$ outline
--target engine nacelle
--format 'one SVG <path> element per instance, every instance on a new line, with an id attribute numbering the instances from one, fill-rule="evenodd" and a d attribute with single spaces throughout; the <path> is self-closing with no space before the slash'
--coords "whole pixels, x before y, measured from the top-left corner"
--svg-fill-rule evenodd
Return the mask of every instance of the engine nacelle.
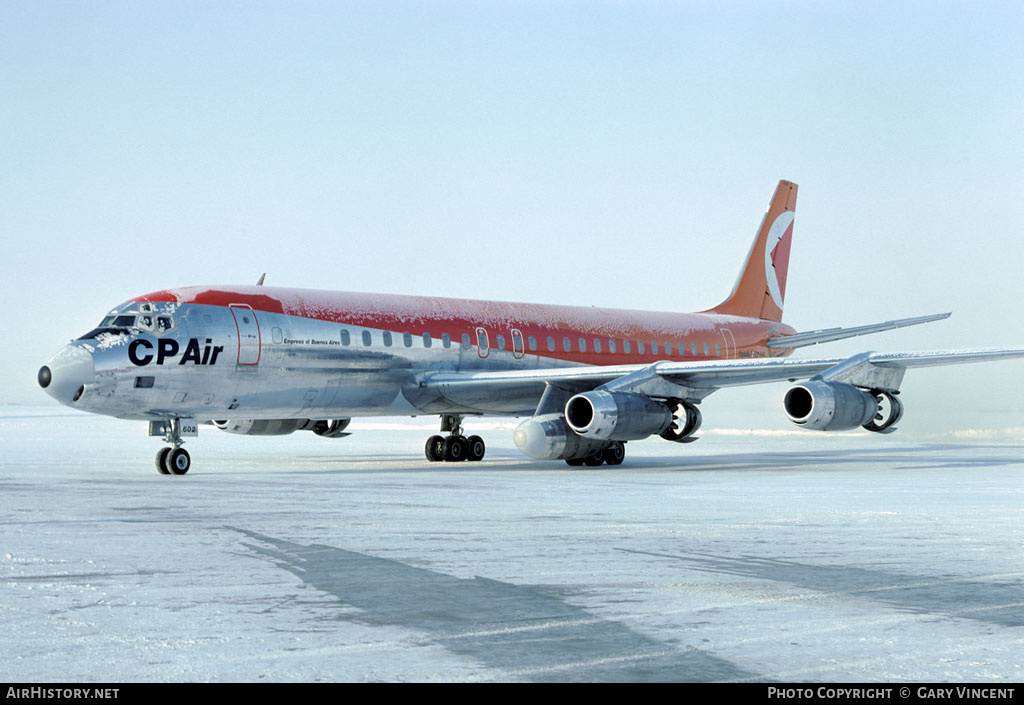
<path id="1" fill-rule="evenodd" d="M 351 435 L 343 430 L 350 424 L 350 418 L 331 420 L 293 419 L 258 420 L 251 419 L 235 420 L 214 420 L 213 424 L 224 431 L 237 434 L 262 436 L 287 435 L 299 430 L 309 430 L 319 436 L 329 438 L 339 438 Z"/>
<path id="2" fill-rule="evenodd" d="M 550 460 L 585 457 L 607 447 L 610 443 L 579 436 L 569 428 L 564 417 L 560 414 L 555 413 L 532 417 L 524 421 L 515 429 L 513 438 L 516 445 L 524 454 L 537 459 Z"/>
<path id="3" fill-rule="evenodd" d="M 240 420 L 213 420 L 214 425 L 227 432 L 236 434 L 262 436 L 285 435 L 290 434 L 305 427 L 312 422 L 308 419 L 273 419 L 269 420 L 259 419 L 244 419 Z"/>
<path id="4" fill-rule="evenodd" d="M 664 404 L 642 395 L 628 392 L 612 392 L 597 390 L 575 395 L 566 403 L 565 418 L 569 428 L 579 435 L 599 440 L 619 441 L 638 440 L 654 434 L 660 434 L 672 426 L 674 419 L 671 410 Z"/>
<path id="5" fill-rule="evenodd" d="M 849 430 L 869 423 L 874 419 L 877 409 L 877 401 L 874 395 L 848 384 L 835 382 L 811 381 L 789 388 L 784 399 L 784 409 L 789 419 L 796 424 L 812 430 L 829 431 Z"/>

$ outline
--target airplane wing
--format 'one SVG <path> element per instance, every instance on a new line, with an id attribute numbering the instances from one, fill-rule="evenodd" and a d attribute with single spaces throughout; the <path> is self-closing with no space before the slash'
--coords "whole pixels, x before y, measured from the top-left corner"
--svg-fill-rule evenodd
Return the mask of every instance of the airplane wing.
<path id="1" fill-rule="evenodd" d="M 719 388 L 812 378 L 880 391 L 898 392 L 903 375 L 908 368 L 970 363 L 1024 357 L 1024 348 L 988 348 L 960 350 L 893 353 L 867 352 L 852 356 L 801 360 L 797 359 L 769 358 L 680 362 L 661 361 L 646 365 L 622 365 L 598 367 L 579 367 L 489 372 L 449 372 L 428 374 L 419 380 L 418 386 L 423 398 L 431 397 L 472 406 L 474 400 L 503 395 L 508 398 L 536 399 L 548 385 L 575 393 L 597 389 L 635 393 L 654 398 L 687 400 L 696 404 Z"/>
<path id="2" fill-rule="evenodd" d="M 894 320 L 875 324 L 846 328 L 834 328 L 803 332 L 787 336 L 781 336 L 769 339 L 766 343 L 767 347 L 777 349 L 790 349 L 848 338 L 946 319 L 950 317 L 951 312 Z"/>

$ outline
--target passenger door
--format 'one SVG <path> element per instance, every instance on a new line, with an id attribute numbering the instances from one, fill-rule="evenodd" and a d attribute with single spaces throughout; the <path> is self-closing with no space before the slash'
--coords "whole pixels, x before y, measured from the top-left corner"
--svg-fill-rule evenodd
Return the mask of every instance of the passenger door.
<path id="1" fill-rule="evenodd" d="M 259 325 L 252 307 L 246 304 L 230 304 L 229 308 L 234 318 L 238 335 L 238 343 L 239 347 L 237 362 L 240 365 L 254 366 L 258 364 L 261 353 L 261 339 Z"/>

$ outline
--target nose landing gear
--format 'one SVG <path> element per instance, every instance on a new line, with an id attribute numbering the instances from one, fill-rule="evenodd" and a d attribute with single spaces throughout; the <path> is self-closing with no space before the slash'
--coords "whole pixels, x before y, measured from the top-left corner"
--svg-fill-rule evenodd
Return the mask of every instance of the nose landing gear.
<path id="1" fill-rule="evenodd" d="M 191 467 L 191 461 L 189 453 L 181 447 L 184 443 L 181 432 L 181 419 L 174 418 L 166 422 L 150 422 L 150 435 L 159 435 L 160 431 L 164 431 L 164 440 L 173 445 L 161 449 L 157 454 L 155 460 L 156 468 L 160 474 L 185 475 Z"/>
<path id="2" fill-rule="evenodd" d="M 483 439 L 478 436 L 464 437 L 461 426 L 463 415 L 441 415 L 441 432 L 448 432 L 449 436 L 434 435 L 427 440 L 425 448 L 425 457 L 432 462 L 438 462 L 479 461 L 483 459 L 486 449 Z"/>

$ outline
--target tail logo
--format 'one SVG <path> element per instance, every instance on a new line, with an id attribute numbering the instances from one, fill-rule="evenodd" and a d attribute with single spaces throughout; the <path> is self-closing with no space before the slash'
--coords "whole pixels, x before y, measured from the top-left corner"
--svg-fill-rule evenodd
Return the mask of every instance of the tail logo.
<path id="1" fill-rule="evenodd" d="M 794 211 L 784 211 L 774 221 L 767 235 L 764 249 L 765 257 L 765 276 L 769 292 L 775 304 L 782 310 L 784 301 L 790 249 L 795 215 Z"/>

